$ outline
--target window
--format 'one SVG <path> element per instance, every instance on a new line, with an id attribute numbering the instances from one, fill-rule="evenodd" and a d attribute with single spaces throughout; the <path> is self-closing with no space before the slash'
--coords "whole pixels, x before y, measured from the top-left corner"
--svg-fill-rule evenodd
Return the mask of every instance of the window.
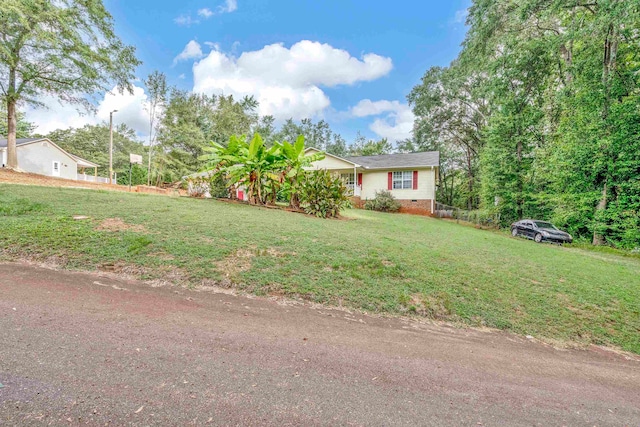
<path id="1" fill-rule="evenodd" d="M 413 189 L 413 171 L 398 171 L 393 173 L 393 189 Z"/>
<path id="2" fill-rule="evenodd" d="M 341 178 L 344 182 L 347 187 L 347 188 L 354 189 L 355 182 L 355 178 L 353 173 L 349 174 L 341 174 Z"/>

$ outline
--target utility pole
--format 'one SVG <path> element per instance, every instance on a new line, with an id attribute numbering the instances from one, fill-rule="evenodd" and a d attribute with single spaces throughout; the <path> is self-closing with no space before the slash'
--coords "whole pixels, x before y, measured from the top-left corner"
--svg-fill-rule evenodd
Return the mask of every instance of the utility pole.
<path id="1" fill-rule="evenodd" d="M 109 156 L 109 184 L 113 184 L 113 113 L 117 112 L 119 110 L 113 110 L 110 114 L 110 133 Z"/>

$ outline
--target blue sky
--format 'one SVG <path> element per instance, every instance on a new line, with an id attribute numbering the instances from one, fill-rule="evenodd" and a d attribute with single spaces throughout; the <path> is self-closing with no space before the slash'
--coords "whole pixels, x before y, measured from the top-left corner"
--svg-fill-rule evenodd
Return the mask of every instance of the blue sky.
<path id="1" fill-rule="evenodd" d="M 117 32 L 124 42 L 135 46 L 143 65 L 138 68 L 137 75 L 141 79 L 157 68 L 167 75 L 169 83 L 183 89 L 209 93 L 254 94 L 261 102 L 261 113 L 275 115 L 280 121 L 291 115 L 298 119 L 307 116 L 317 119 L 323 118 L 350 143 L 358 131 L 371 138 L 388 137 L 392 140 L 407 136 L 412 118 L 405 97 L 428 68 L 435 65 L 446 65 L 457 56 L 465 32 L 464 17 L 471 0 L 373 1 L 326 0 L 322 1 L 240 0 L 105 0 L 105 5 L 114 17 Z M 96 118 L 74 117 L 49 111 L 50 126 L 81 125 L 83 121 L 100 120 L 113 108 L 119 108 L 118 117 L 144 135 L 144 110 L 136 107 L 146 99 L 139 81 L 135 96 L 107 95 L 100 104 Z"/>

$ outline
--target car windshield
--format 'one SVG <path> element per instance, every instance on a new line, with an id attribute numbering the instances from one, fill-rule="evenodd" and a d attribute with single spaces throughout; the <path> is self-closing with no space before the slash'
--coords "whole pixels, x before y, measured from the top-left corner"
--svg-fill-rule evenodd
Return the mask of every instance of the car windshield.
<path id="1" fill-rule="evenodd" d="M 553 224 L 546 222 L 539 221 L 535 221 L 535 225 L 539 228 L 548 229 L 552 229 L 557 230 L 557 229 Z"/>

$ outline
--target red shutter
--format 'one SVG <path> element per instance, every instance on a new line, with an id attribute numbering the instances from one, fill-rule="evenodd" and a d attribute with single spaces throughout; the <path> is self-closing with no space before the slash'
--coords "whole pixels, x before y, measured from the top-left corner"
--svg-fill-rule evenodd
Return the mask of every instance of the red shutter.
<path id="1" fill-rule="evenodd" d="M 362 185 L 363 174 L 362 173 L 358 173 L 358 177 L 357 181 L 359 186 L 363 186 Z"/>
<path id="2" fill-rule="evenodd" d="M 418 188 L 418 171 L 413 171 L 413 190 L 417 190 Z"/>
<path id="3" fill-rule="evenodd" d="M 392 190 L 393 188 L 393 172 L 388 172 L 388 190 Z"/>

